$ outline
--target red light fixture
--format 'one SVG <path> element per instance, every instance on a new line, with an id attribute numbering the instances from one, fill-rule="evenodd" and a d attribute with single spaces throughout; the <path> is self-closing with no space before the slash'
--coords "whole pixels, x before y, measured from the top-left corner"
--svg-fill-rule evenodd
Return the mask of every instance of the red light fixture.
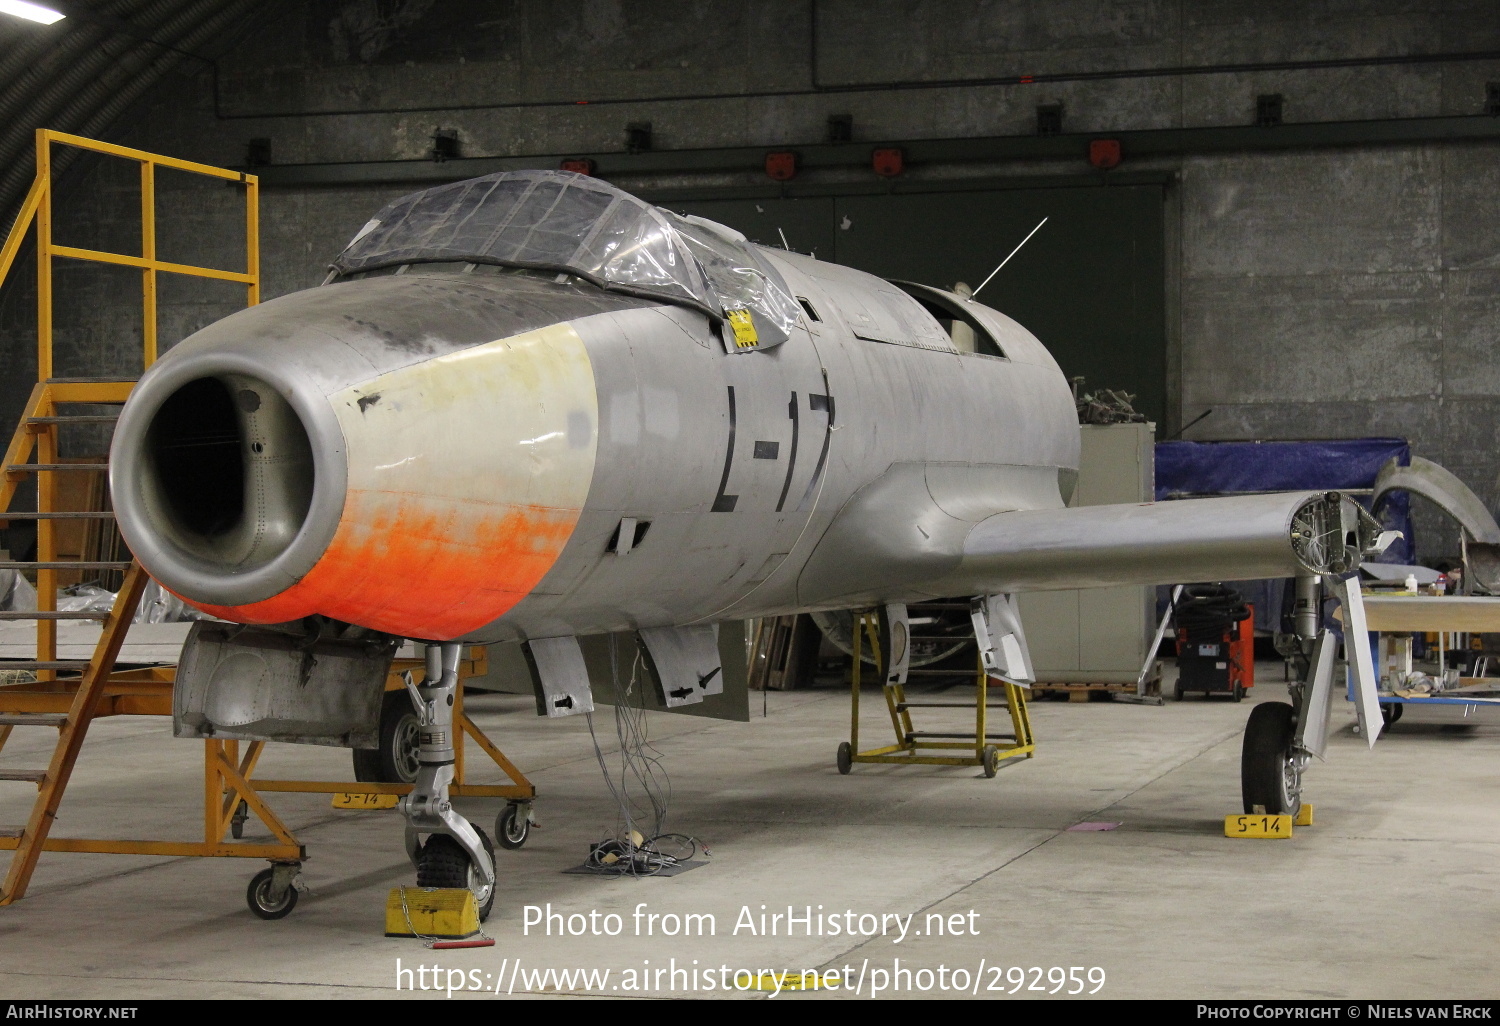
<path id="1" fill-rule="evenodd" d="M 876 175 L 889 178 L 902 174 L 904 170 L 904 150 L 900 148 L 877 148 L 872 153 L 872 167 Z"/>
<path id="2" fill-rule="evenodd" d="M 569 158 L 561 161 L 559 169 L 589 176 L 594 175 L 596 167 L 595 162 L 588 158 Z"/>
<path id="3" fill-rule="evenodd" d="M 1120 164 L 1122 157 L 1120 140 L 1113 139 L 1090 140 L 1088 158 L 1091 165 L 1102 170 L 1108 170 Z"/>
<path id="4" fill-rule="evenodd" d="M 797 170 L 797 158 L 795 153 L 791 151 L 777 151 L 766 154 L 764 166 L 766 175 L 776 181 L 788 181 L 795 177 Z"/>

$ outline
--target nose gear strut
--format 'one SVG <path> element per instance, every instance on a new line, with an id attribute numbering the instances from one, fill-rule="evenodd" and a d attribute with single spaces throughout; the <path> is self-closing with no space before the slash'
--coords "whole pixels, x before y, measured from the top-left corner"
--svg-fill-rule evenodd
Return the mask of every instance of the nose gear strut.
<path id="1" fill-rule="evenodd" d="M 397 808 L 406 817 L 405 846 L 413 865 L 420 868 L 421 834 L 451 837 L 468 857 L 471 871 L 469 877 L 479 907 L 486 915 L 495 893 L 495 868 L 487 846 L 477 829 L 453 809 L 448 789 L 454 778 L 453 712 L 462 646 L 452 642 L 426 646 L 426 680 L 418 686 L 408 676 L 405 681 L 419 721 L 418 771 L 412 792 L 400 800 Z"/>

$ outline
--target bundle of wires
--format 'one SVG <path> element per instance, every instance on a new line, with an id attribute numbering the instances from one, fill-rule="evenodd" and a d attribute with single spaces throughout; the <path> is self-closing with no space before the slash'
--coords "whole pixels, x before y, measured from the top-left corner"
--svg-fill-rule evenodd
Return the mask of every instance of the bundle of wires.
<path id="1" fill-rule="evenodd" d="M 1244 620 L 1250 613 L 1238 591 L 1221 585 L 1195 585 L 1185 588 L 1177 603 L 1174 615 L 1176 625 L 1183 632 L 1188 643 L 1207 643 L 1221 640 L 1234 624 Z"/>
<path id="2" fill-rule="evenodd" d="M 615 834 L 591 846 L 586 865 L 601 871 L 640 876 L 652 875 L 691 859 L 700 849 L 710 854 L 695 838 L 685 834 L 665 832 L 672 783 L 661 763 L 661 753 L 650 744 L 644 693 L 640 684 L 641 654 L 637 647 L 628 683 L 621 684 L 615 636 L 610 637 L 611 682 L 619 757 L 618 775 L 613 772 L 595 731 L 592 712 L 586 716 L 594 749 L 606 783 L 618 809 Z"/>

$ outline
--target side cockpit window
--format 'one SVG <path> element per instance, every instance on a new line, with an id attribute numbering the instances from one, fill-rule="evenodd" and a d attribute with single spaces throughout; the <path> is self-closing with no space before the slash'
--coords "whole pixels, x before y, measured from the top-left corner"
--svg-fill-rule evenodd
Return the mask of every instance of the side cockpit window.
<path id="1" fill-rule="evenodd" d="M 963 295 L 909 282 L 891 281 L 915 300 L 935 318 L 952 340 L 955 348 L 962 353 L 972 353 L 1006 359 L 1007 355 L 998 343 L 973 314 L 964 309 Z"/>

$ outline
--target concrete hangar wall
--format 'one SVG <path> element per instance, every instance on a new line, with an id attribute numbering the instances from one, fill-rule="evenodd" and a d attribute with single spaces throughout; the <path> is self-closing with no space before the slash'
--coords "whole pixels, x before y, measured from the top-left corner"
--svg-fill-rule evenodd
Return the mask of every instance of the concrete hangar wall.
<path id="1" fill-rule="evenodd" d="M 752 155 L 741 168 L 676 166 L 662 151 L 815 147 L 827 141 L 830 115 L 849 114 L 854 144 L 1036 136 L 1039 105 L 1061 104 L 1063 136 L 1254 125 L 1259 94 L 1281 94 L 1284 125 L 1482 115 L 1487 83 L 1500 81 L 1500 60 L 1400 60 L 1404 57 L 1500 51 L 1500 7 L 1489 0 L 1327 0 L 1311 3 L 1162 0 L 815 0 L 545 3 L 540 0 L 364 0 L 332 4 L 293 0 L 262 6 L 247 27 L 204 48 L 218 66 L 186 60 L 105 134 L 118 142 L 220 165 L 244 166 L 251 139 L 270 140 L 261 209 L 266 298 L 317 284 L 328 260 L 384 201 L 418 187 L 438 129 L 456 132 L 462 168 L 477 158 L 619 153 L 629 123 L 650 122 L 653 160 L 607 170 L 621 186 L 682 201 L 778 194 Z M 1253 136 L 1212 152 L 1187 142 L 1174 152 L 1126 153 L 1114 180 L 1158 182 L 1160 190 L 1160 412 L 1167 434 L 1210 407 L 1215 411 L 1187 437 L 1227 439 L 1402 435 L 1500 505 L 1500 362 L 1493 349 L 1500 299 L 1500 140 L 1370 142 L 1358 131 L 1321 144 L 1268 150 Z M 124 373 L 138 350 L 133 274 L 93 266 L 66 268 L 59 279 L 58 349 L 60 374 Z M 1090 184 L 1099 177 L 1079 152 L 1003 146 L 912 162 L 895 187 L 933 190 Z M 234 267 L 244 241 L 233 195 L 169 174 L 159 183 L 164 257 Z M 129 246 L 137 230 L 133 169 L 107 161 L 80 161 L 69 177 L 58 228 L 84 244 Z M 160 311 L 164 346 L 238 307 L 239 289 L 163 279 Z M 0 298 L 0 360 L 17 371 L 29 365 L 31 289 L 23 271 Z M 869 168 L 813 164 L 784 189 L 833 195 L 876 182 Z M 0 414 L 13 423 L 28 386 L 24 370 L 0 383 Z M 1440 524 L 1423 521 L 1423 555 L 1436 556 L 1455 544 Z M 1207 67 L 1241 70 L 1090 78 L 1092 72 Z M 285 166 L 346 164 L 346 172 L 320 180 Z M 1016 83 L 1019 74 L 1061 79 Z M 1286 61 L 1296 68 L 1243 69 Z"/>

